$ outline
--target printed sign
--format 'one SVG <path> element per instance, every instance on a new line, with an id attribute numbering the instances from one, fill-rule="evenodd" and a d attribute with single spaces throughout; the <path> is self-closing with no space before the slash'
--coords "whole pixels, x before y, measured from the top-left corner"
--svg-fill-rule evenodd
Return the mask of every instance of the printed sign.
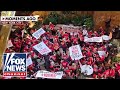
<path id="1" fill-rule="evenodd" d="M 8 77 L 12 76 L 19 77 L 26 77 L 27 73 L 26 62 L 26 54 L 24 53 L 5 53 L 3 59 L 3 67 L 4 65 L 3 70 L 3 76 L 5 77 L 9 76 Z"/>
<path id="2" fill-rule="evenodd" d="M 84 37 L 84 42 L 93 42 L 93 38 Z"/>
<path id="3" fill-rule="evenodd" d="M 46 43 L 42 42 L 32 47 L 35 49 L 42 55 L 50 53 L 52 51 L 44 44 Z"/>
<path id="4" fill-rule="evenodd" d="M 28 57 L 26 61 L 26 65 L 27 67 L 33 63 L 31 57 Z"/>
<path id="5" fill-rule="evenodd" d="M 83 57 L 80 46 L 78 45 L 76 45 L 69 48 L 70 55 L 73 61 L 74 60 L 78 60 L 82 58 Z"/>
<path id="6" fill-rule="evenodd" d="M 110 37 L 106 35 L 104 35 L 102 36 L 103 40 L 110 40 Z"/>
<path id="7" fill-rule="evenodd" d="M 93 38 L 84 37 L 84 42 L 103 42 L 103 41 L 102 37 L 91 37 Z"/>
<path id="8" fill-rule="evenodd" d="M 103 41 L 102 37 L 93 37 L 93 42 L 103 42 Z"/>
<path id="9" fill-rule="evenodd" d="M 7 48 L 14 46 L 13 45 L 11 41 L 12 40 L 9 40 L 7 46 Z"/>
<path id="10" fill-rule="evenodd" d="M 80 27 L 78 26 L 67 25 L 63 25 L 62 28 L 63 31 L 71 33 L 69 32 L 80 32 Z"/>
<path id="11" fill-rule="evenodd" d="M 40 29 L 33 33 L 32 36 L 36 38 L 37 39 L 43 34 L 46 32 L 41 28 Z"/>
<path id="12" fill-rule="evenodd" d="M 43 70 L 41 70 L 37 72 L 36 77 L 46 78 L 53 79 L 61 79 L 63 75 L 63 71 L 55 72 L 51 72 Z"/>

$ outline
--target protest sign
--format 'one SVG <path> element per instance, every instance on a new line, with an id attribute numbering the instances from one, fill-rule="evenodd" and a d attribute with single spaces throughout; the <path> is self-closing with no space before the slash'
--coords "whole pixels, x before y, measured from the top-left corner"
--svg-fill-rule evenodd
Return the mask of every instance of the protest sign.
<path id="1" fill-rule="evenodd" d="M 80 46 L 78 45 L 76 45 L 69 48 L 70 55 L 73 61 L 74 60 L 78 60 L 82 58 L 83 57 Z"/>
<path id="2" fill-rule="evenodd" d="M 46 46 L 44 42 L 40 42 L 40 43 L 32 47 L 35 49 L 42 55 L 47 54 L 52 51 Z"/>
<path id="3" fill-rule="evenodd" d="M 102 37 L 93 37 L 93 42 L 102 42 L 103 41 Z"/>
<path id="4" fill-rule="evenodd" d="M 105 35 L 102 36 L 103 40 L 109 40 L 111 38 L 109 36 Z"/>
<path id="5" fill-rule="evenodd" d="M 36 38 L 37 39 L 43 34 L 46 32 L 41 28 L 40 29 L 33 33 L 32 36 Z"/>
<path id="6" fill-rule="evenodd" d="M 82 65 L 81 68 L 81 73 L 84 73 L 84 75 L 91 75 L 93 73 L 93 69 L 92 66 L 88 65 Z"/>
<path id="7" fill-rule="evenodd" d="M 26 61 L 26 66 L 28 66 L 32 64 L 33 63 L 31 57 L 28 57 Z"/>
<path id="8" fill-rule="evenodd" d="M 105 56 L 106 55 L 105 51 L 98 51 L 99 56 L 102 57 L 100 56 Z"/>
<path id="9" fill-rule="evenodd" d="M 22 32 L 22 38 L 24 36 L 24 32 L 25 30 L 20 31 Z"/>
<path id="10" fill-rule="evenodd" d="M 63 75 L 63 71 L 53 72 L 51 72 L 43 70 L 39 70 L 36 75 L 36 77 L 46 78 L 53 79 L 61 79 Z"/>
<path id="11" fill-rule="evenodd" d="M 84 37 L 84 42 L 93 42 L 93 38 Z"/>
<path id="12" fill-rule="evenodd" d="M 84 37 L 84 42 L 102 42 L 103 41 L 102 37 L 91 37 L 93 38 Z"/>
<path id="13" fill-rule="evenodd" d="M 9 40 L 7 46 L 7 48 L 14 46 L 13 45 L 11 41 L 12 40 Z"/>
<path id="14" fill-rule="evenodd" d="M 69 32 L 80 32 L 80 27 L 78 26 L 67 25 L 63 25 L 62 28 L 63 31 L 71 33 Z"/>

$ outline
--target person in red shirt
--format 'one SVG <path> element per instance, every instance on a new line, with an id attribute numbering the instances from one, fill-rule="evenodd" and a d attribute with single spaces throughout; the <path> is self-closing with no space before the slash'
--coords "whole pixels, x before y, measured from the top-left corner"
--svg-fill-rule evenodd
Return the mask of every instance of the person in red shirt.
<path id="1" fill-rule="evenodd" d="M 56 25 L 52 24 L 52 22 L 50 22 L 49 25 L 50 30 L 54 30 L 54 26 Z"/>

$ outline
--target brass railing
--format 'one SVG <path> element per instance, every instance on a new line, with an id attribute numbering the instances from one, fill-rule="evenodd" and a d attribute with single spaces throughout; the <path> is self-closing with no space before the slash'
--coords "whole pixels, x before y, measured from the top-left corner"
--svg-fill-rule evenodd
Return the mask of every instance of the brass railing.
<path id="1" fill-rule="evenodd" d="M 2 60 L 3 54 L 5 52 L 8 40 L 9 40 L 9 36 L 11 31 L 12 25 L 10 24 L 5 24 L 1 26 L 0 35 L 0 68 L 2 68 L 2 62 L 3 58 Z M 15 11 L 2 11 L 1 14 L 1 16 L 15 16 Z"/>

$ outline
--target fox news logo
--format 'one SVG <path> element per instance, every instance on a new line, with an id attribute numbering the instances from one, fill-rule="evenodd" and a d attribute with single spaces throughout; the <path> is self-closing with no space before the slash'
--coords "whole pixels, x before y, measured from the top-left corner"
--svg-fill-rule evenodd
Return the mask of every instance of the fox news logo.
<path id="1" fill-rule="evenodd" d="M 26 54 L 24 53 L 6 53 L 4 54 L 3 63 L 4 66 L 3 71 L 3 76 L 9 76 L 22 77 L 26 77 L 27 73 L 26 60 Z"/>

